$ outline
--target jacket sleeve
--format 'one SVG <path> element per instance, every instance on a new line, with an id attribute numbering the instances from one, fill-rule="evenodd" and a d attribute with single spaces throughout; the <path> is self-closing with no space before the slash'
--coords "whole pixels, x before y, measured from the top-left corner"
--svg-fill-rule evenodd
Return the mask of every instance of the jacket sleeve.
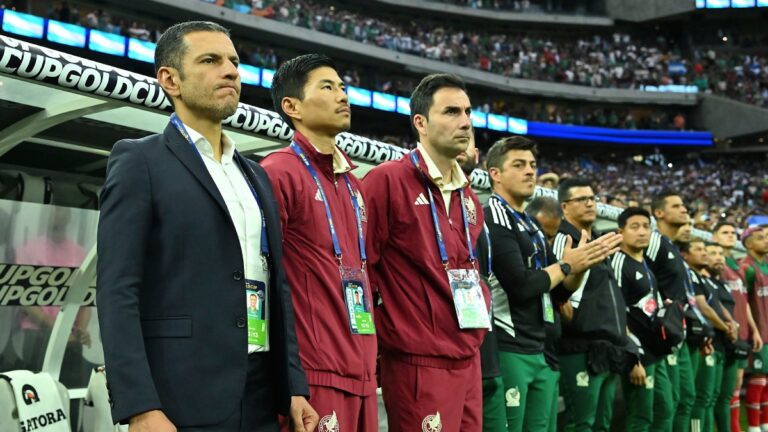
<path id="1" fill-rule="evenodd" d="M 366 251 L 369 265 L 371 269 L 370 275 L 372 286 L 376 292 L 379 288 L 377 267 L 389 237 L 390 186 L 387 176 L 379 168 L 375 168 L 363 178 L 361 184 L 367 209 L 367 226 Z"/>
<path id="2" fill-rule="evenodd" d="M 505 226 L 498 223 L 494 218 L 493 211 L 485 211 L 486 223 L 489 229 L 492 254 L 492 267 L 494 274 L 509 297 L 509 301 L 525 301 L 549 292 L 551 280 L 547 272 L 543 270 L 528 269 L 523 257 L 514 232 Z"/>
<path id="3" fill-rule="evenodd" d="M 105 184 L 100 196 L 101 205 L 97 237 L 98 264 L 97 292 L 98 316 L 104 351 L 114 422 L 125 422 L 133 416 L 151 410 L 162 408 L 151 373 L 146 353 L 141 324 L 139 295 L 148 287 L 144 287 L 144 259 L 152 226 L 152 194 L 149 170 L 144 156 L 134 142 L 122 141 L 115 144 L 109 159 Z"/>
<path id="4" fill-rule="evenodd" d="M 272 186 L 273 193 L 278 206 L 283 239 L 286 234 L 289 217 L 289 210 L 295 202 L 293 198 L 295 194 L 294 188 L 298 186 L 289 177 L 289 173 L 285 168 L 284 164 L 280 163 L 280 155 L 273 155 L 264 159 L 260 165 L 266 173 Z"/>

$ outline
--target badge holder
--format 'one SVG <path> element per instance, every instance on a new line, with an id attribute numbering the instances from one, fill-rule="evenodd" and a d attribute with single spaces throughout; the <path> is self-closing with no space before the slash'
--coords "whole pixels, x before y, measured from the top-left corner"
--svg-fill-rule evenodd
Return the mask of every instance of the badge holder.
<path id="1" fill-rule="evenodd" d="M 248 339 L 248 345 L 267 346 L 268 335 L 266 309 L 266 298 L 267 292 L 265 283 L 260 281 L 252 280 L 245 280 L 246 289 L 247 309 Z"/>
<path id="2" fill-rule="evenodd" d="M 529 235 L 534 248 L 533 254 L 528 258 L 527 267 L 540 270 L 547 266 L 547 257 L 546 240 L 540 230 L 528 215 L 524 213 L 522 215 L 511 207 L 505 199 L 497 194 L 492 196 L 501 202 L 501 203 L 523 228 Z M 542 307 L 542 318 L 545 323 L 555 324 L 554 306 L 551 299 L 550 292 L 542 293 L 541 299 Z"/>
<path id="3" fill-rule="evenodd" d="M 341 266 L 339 268 L 342 284 L 343 294 L 348 315 L 351 330 L 353 334 L 370 335 L 375 334 L 375 327 L 371 311 L 372 309 L 372 303 L 370 298 L 370 292 L 365 272 L 360 268 Z"/>
<path id="4" fill-rule="evenodd" d="M 296 143 L 292 142 L 289 146 L 301 160 L 314 180 L 324 206 L 334 250 L 334 254 L 338 262 L 342 286 L 342 291 L 352 334 L 370 335 L 375 334 L 375 326 L 372 314 L 372 304 L 367 276 L 364 270 L 366 259 L 361 210 L 360 204 L 347 175 L 343 176 L 355 214 L 359 251 L 362 264 L 361 268 L 342 266 L 342 252 L 337 235 L 331 212 L 324 190 L 315 170 L 304 152 Z"/>
<path id="5" fill-rule="evenodd" d="M 475 269 L 447 269 L 447 274 L 459 323 L 460 329 L 490 328 L 490 317 L 485 302 L 480 282 L 479 272 Z"/>
<path id="6" fill-rule="evenodd" d="M 463 189 L 459 189 L 464 231 L 470 260 L 474 268 L 469 269 L 449 269 L 449 259 L 440 225 L 433 194 L 425 175 L 420 171 L 417 153 L 413 150 L 410 154 L 410 158 L 414 166 L 420 173 L 429 197 L 430 208 L 435 231 L 435 235 L 442 264 L 446 272 L 460 329 L 475 329 L 480 328 L 491 329 L 490 316 L 485 301 L 480 281 L 479 273 L 476 268 L 476 260 L 473 250 Z"/>
<path id="7" fill-rule="evenodd" d="M 554 308 L 552 303 L 551 298 L 549 293 L 544 293 L 541 298 L 542 302 L 543 318 L 544 322 L 553 324 L 555 323 Z"/>
<path id="8" fill-rule="evenodd" d="M 265 282 L 245 278 L 245 285 L 247 320 L 247 340 L 249 346 L 254 345 L 268 348 L 268 332 L 267 291 Z M 263 205 L 245 169 L 255 176 L 255 174 L 250 166 L 244 165 L 236 158 L 237 165 L 256 202 L 261 214 L 261 263 L 263 271 L 268 274 L 269 242 Z M 192 140 L 188 132 L 176 113 L 172 113 L 170 120 L 174 126 L 193 148 L 203 162 L 202 156 Z"/>

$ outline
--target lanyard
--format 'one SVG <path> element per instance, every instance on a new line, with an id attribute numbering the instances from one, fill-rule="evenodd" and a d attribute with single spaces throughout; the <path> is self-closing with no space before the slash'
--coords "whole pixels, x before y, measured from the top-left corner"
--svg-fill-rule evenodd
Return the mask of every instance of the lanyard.
<path id="1" fill-rule="evenodd" d="M 691 277 L 691 272 L 694 270 L 690 269 L 686 264 L 686 276 L 685 280 L 686 290 L 689 295 L 693 297 L 695 297 L 695 292 L 693 288 L 692 278 Z"/>
<path id="2" fill-rule="evenodd" d="M 261 253 L 265 265 L 264 269 L 266 270 L 266 259 L 269 255 L 269 248 L 266 225 L 263 208 L 261 200 L 254 187 L 250 179 L 246 174 L 243 167 L 239 161 L 235 159 L 238 166 L 242 174 L 258 205 L 261 215 Z M 170 120 L 171 122 L 197 153 L 204 165 L 205 165 L 203 158 L 185 127 L 176 114 L 172 113 Z M 255 177 L 255 174 L 249 166 L 248 168 Z"/>
<path id="3" fill-rule="evenodd" d="M 411 160 L 417 170 L 421 175 L 428 193 L 433 222 L 435 227 L 435 233 L 442 264 L 447 270 L 449 261 L 442 233 L 439 222 L 434 198 L 430 187 L 426 177 L 419 167 L 418 161 L 418 157 L 415 151 L 411 151 L 410 156 Z M 475 265 L 476 260 L 471 242 L 470 234 L 466 209 L 464 203 L 464 196 L 463 189 L 459 189 L 464 228 L 469 252 L 469 260 Z M 490 243 L 489 248 L 490 251 Z"/>
<path id="4" fill-rule="evenodd" d="M 655 300 L 659 296 L 657 284 L 657 279 L 656 281 L 655 276 L 650 269 L 644 256 L 643 257 L 643 265 L 645 270 L 646 276 L 648 279 L 653 297 Z"/>
<path id="5" fill-rule="evenodd" d="M 547 254 L 547 244 L 543 234 L 527 213 L 523 212 L 522 215 L 511 207 L 505 199 L 499 195 L 494 193 L 492 197 L 500 201 L 500 202 L 526 230 L 531 238 L 536 250 L 535 261 L 536 269 L 542 269 L 548 265 Z"/>
<path id="6" fill-rule="evenodd" d="M 686 289 L 690 297 L 695 298 L 695 294 L 692 283 L 691 276 L 692 269 L 686 265 L 686 276 L 687 276 L 685 280 L 686 284 Z M 694 302 L 691 306 L 695 314 L 700 321 L 704 324 L 709 324 L 709 321 L 703 316 L 698 307 Z"/>
<path id="7" fill-rule="evenodd" d="M 342 253 L 339 242 L 336 229 L 325 192 L 315 169 L 310 163 L 308 158 L 302 148 L 294 142 L 291 142 L 290 147 L 302 161 L 312 177 L 319 191 L 324 206 L 332 240 L 335 255 L 340 265 L 342 260 Z M 348 189 L 352 205 L 355 212 L 359 247 L 360 251 L 361 261 L 364 268 L 367 259 L 365 251 L 365 243 L 363 235 L 362 220 L 358 198 L 353 189 L 346 173 L 343 178 Z"/>
<path id="8" fill-rule="evenodd" d="M 483 229 L 483 233 L 485 237 L 487 246 L 487 273 L 489 277 L 492 275 L 492 259 L 491 240 L 489 234 L 488 226 L 484 224 Z"/>

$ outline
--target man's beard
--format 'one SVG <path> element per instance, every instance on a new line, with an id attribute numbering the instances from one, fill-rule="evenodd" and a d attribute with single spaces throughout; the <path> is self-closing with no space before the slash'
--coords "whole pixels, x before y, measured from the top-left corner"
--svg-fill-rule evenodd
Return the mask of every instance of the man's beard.
<path id="1" fill-rule="evenodd" d="M 217 105 L 206 100 L 202 103 L 198 103 L 198 101 L 194 100 L 187 101 L 183 101 L 186 103 L 189 109 L 205 115 L 205 117 L 209 119 L 222 121 L 233 115 L 236 111 L 238 106 L 238 102 L 231 104 L 224 103 Z"/>
<path id="2" fill-rule="evenodd" d="M 212 118 L 217 119 L 222 121 L 228 118 L 234 114 L 237 110 L 237 104 L 233 105 L 234 106 L 228 105 L 223 105 L 215 107 L 209 107 L 208 112 Z"/>

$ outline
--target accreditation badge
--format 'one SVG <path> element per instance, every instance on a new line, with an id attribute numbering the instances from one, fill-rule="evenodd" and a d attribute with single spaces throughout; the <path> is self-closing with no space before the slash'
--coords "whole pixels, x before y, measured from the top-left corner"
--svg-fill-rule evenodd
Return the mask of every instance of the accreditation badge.
<path id="1" fill-rule="evenodd" d="M 248 345 L 267 346 L 268 336 L 267 318 L 266 309 L 267 301 L 266 297 L 267 295 L 266 284 L 261 281 L 246 279 L 245 283 L 246 289 L 248 340 Z"/>
<path id="2" fill-rule="evenodd" d="M 345 301 L 351 331 L 353 334 L 370 335 L 375 334 L 375 326 L 372 314 L 372 301 L 367 276 L 362 269 L 343 266 L 341 266 L 340 271 L 342 286 L 342 291 Z"/>
<path id="3" fill-rule="evenodd" d="M 543 318 L 544 322 L 553 324 L 555 322 L 554 309 L 549 292 L 542 295 L 542 302 Z"/>
<path id="4" fill-rule="evenodd" d="M 658 303 L 654 295 L 654 291 L 651 291 L 638 301 L 635 306 L 641 310 L 647 317 L 652 319 L 656 313 L 658 309 Z"/>
<path id="5" fill-rule="evenodd" d="M 490 328 L 490 319 L 480 282 L 480 277 L 477 269 L 448 269 L 447 274 L 453 298 L 460 329 L 486 328 Z"/>

